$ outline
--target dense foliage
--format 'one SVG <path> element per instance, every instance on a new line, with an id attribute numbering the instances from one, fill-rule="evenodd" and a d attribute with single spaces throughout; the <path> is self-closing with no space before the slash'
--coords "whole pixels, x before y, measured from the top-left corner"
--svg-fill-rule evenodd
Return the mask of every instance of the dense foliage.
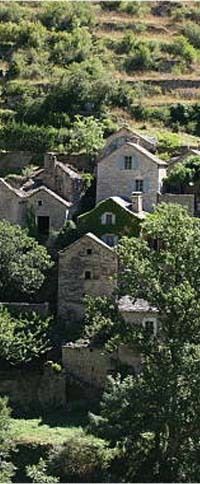
<path id="1" fill-rule="evenodd" d="M 52 263 L 46 249 L 38 244 L 35 239 L 29 237 L 26 230 L 16 225 L 12 225 L 6 221 L 0 221 L 0 297 L 1 301 L 8 300 L 17 300 L 16 298 L 22 296 L 30 297 L 38 292 L 45 280 L 45 273 L 52 267 Z"/>
<path id="2" fill-rule="evenodd" d="M 133 327 L 127 332 L 118 325 L 112 341 L 117 347 L 122 342 L 131 345 L 135 352 L 142 353 L 142 368 L 139 374 L 130 374 L 124 378 L 110 378 L 102 402 L 100 417 L 92 416 L 93 429 L 118 447 L 123 461 L 122 477 L 132 482 L 195 482 L 199 472 L 199 409 L 198 396 L 200 388 L 199 368 L 200 362 L 200 317 L 199 294 L 200 227 L 199 221 L 189 216 L 185 210 L 177 205 L 168 205 L 162 204 L 143 222 L 143 239 L 124 239 L 119 248 L 122 271 L 120 279 L 120 294 L 128 294 L 134 298 L 143 298 L 159 310 L 159 323 L 156 336 L 148 334 L 139 326 Z M 157 248 L 154 247 L 157 239 Z"/>

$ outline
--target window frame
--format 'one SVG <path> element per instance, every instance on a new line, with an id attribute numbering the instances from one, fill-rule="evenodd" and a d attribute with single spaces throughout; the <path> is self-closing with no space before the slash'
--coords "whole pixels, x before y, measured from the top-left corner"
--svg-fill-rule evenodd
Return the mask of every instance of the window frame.
<path id="1" fill-rule="evenodd" d="M 133 166 L 132 164 L 133 158 L 132 160 L 132 155 L 125 155 L 124 158 L 124 170 L 132 170 Z"/>
<path id="2" fill-rule="evenodd" d="M 136 179 L 135 182 L 135 192 L 142 192 L 143 194 L 144 190 L 144 180 L 142 179 Z"/>

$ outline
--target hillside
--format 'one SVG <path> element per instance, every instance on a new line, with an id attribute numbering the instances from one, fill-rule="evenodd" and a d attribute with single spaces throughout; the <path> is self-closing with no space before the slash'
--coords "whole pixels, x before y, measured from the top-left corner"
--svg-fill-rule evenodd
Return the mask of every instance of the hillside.
<path id="1" fill-rule="evenodd" d="M 200 132 L 199 111 L 200 83 L 200 10 L 198 2 L 130 2 L 122 1 L 94 2 L 0 2 L 0 85 L 1 93 L 0 116 L 0 149 L 19 150 L 44 151 L 48 149 L 68 150 L 71 133 L 76 115 L 91 116 L 105 122 L 105 136 L 113 131 L 117 125 L 124 122 L 162 138 L 162 133 L 169 130 L 179 134 L 173 143 L 197 145 Z"/>

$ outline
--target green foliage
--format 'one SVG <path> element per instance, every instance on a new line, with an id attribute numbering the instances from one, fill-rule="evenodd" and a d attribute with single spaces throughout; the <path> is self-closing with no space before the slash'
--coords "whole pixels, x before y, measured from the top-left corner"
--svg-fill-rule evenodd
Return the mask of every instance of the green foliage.
<path id="1" fill-rule="evenodd" d="M 95 19 L 93 11 L 90 4 L 80 1 L 75 4 L 69 1 L 66 2 L 62 1 L 54 3 L 50 2 L 44 2 L 42 11 L 39 15 L 39 18 L 44 25 L 50 29 L 65 31 L 65 30 L 70 31 L 74 29 L 75 27 L 86 26 L 92 27 L 95 23 Z"/>
<path id="2" fill-rule="evenodd" d="M 109 465 L 112 459 L 113 452 L 107 448 L 107 444 L 104 441 L 95 439 L 89 435 L 78 438 L 75 437 L 64 443 L 63 445 L 52 451 L 49 457 L 49 470 L 54 474 L 60 477 L 61 482 L 71 481 L 69 482 L 104 482 L 108 476 Z"/>
<path id="3" fill-rule="evenodd" d="M 0 355 L 1 359 L 15 365 L 27 363 L 40 357 L 52 348 L 52 344 L 50 341 L 50 332 L 52 324 L 52 320 L 49 318 L 43 319 L 35 313 L 28 315 L 20 316 L 17 318 L 10 315 L 7 309 L 0 309 Z"/>
<path id="4" fill-rule="evenodd" d="M 173 152 L 177 150 L 181 145 L 181 139 L 179 135 L 175 133 L 158 133 L 158 147 L 159 151 L 163 152 L 167 151 L 168 152 Z"/>
<path id="5" fill-rule="evenodd" d="M 40 482 L 45 483 L 56 483 L 60 482 L 59 478 L 57 478 L 54 476 L 50 476 L 47 472 L 48 466 L 46 462 L 45 462 L 41 457 L 38 463 L 31 466 L 26 466 L 27 477 L 31 479 L 30 483 L 31 482 L 36 483 Z"/>
<path id="6" fill-rule="evenodd" d="M 106 297 L 98 297 L 94 298 L 86 296 L 84 301 L 85 307 L 85 312 L 84 327 L 83 336 L 89 339 L 92 344 L 102 346 L 109 340 L 110 340 L 113 334 L 116 334 L 117 330 L 121 322 L 121 319 L 118 313 L 117 306 L 114 300 Z"/>
<path id="7" fill-rule="evenodd" d="M 188 39 L 190 43 L 194 47 L 198 49 L 200 48 L 200 27 L 197 23 L 191 22 L 187 22 L 184 26 L 184 34 Z"/>
<path id="8" fill-rule="evenodd" d="M 142 353 L 142 366 L 139 374 L 116 379 L 110 378 L 102 402 L 100 416 L 92 416 L 93 429 L 100 435 L 107 438 L 112 445 L 117 445 L 121 456 L 121 479 L 132 482 L 195 482 L 199 472 L 199 442 L 200 340 L 200 306 L 199 302 L 200 280 L 200 225 L 198 220 L 189 216 L 185 209 L 178 205 L 162 204 L 143 222 L 143 239 L 131 239 L 125 238 L 119 246 L 119 254 L 121 271 L 119 277 L 119 294 L 129 294 L 133 299 L 144 298 L 159 311 L 158 332 L 151 338 L 144 338 L 138 326 L 132 331 L 121 331 L 119 343 L 128 343 L 137 352 Z M 157 250 L 151 244 L 156 240 L 160 243 Z"/>
<path id="9" fill-rule="evenodd" d="M 112 200 L 112 199 L 108 199 L 98 203 L 92 210 L 83 214 L 78 217 L 78 228 L 80 233 L 84 233 L 91 232 L 100 237 L 105 234 L 111 233 L 119 236 L 120 237 L 125 234 L 129 236 L 138 236 L 140 232 L 140 227 L 141 221 L 133 214 L 125 210 Z M 106 212 L 110 212 L 115 214 L 116 218 L 115 224 L 110 225 L 101 223 L 101 216 Z"/>
<path id="10" fill-rule="evenodd" d="M 177 163 L 171 170 L 164 182 L 165 189 L 169 192 L 182 193 L 187 193 L 189 186 L 200 180 L 200 156 L 190 156 L 182 162 Z"/>
<path id="11" fill-rule="evenodd" d="M 14 122 L 4 125 L 0 130 L 0 145 L 1 149 L 10 150 L 27 150 L 35 152 L 44 152 L 49 150 L 55 147 L 58 134 L 56 129 L 52 127 L 36 126 L 30 126 L 25 123 L 21 124 Z"/>
<path id="12" fill-rule="evenodd" d="M 70 137 L 69 148 L 70 152 L 74 152 L 76 153 L 81 151 L 85 151 L 88 156 L 93 157 L 99 151 L 104 147 L 104 141 L 103 137 L 105 128 L 104 123 L 97 120 L 92 116 L 86 118 L 79 116 L 75 116 L 75 120 L 73 124 L 73 127 L 70 133 Z"/>
<path id="13" fill-rule="evenodd" d="M 162 45 L 162 49 L 163 51 L 173 55 L 174 58 L 178 58 L 183 63 L 185 62 L 186 67 L 190 67 L 191 64 L 195 61 L 197 53 L 196 52 L 194 48 L 187 39 L 187 38 L 183 36 L 178 36 L 173 42 L 168 44 L 168 43 Z"/>
<path id="14" fill-rule="evenodd" d="M 45 278 L 45 274 L 53 265 L 45 248 L 39 245 L 34 239 L 29 237 L 26 231 L 19 226 L 13 225 L 6 221 L 1 221 L 0 224 L 0 299 L 3 301 L 10 298 L 16 300 L 17 296 L 22 295 L 31 295 L 36 293 L 43 285 Z"/>
<path id="15" fill-rule="evenodd" d="M 57 250 L 61 250 L 63 249 L 72 243 L 79 238 L 79 234 L 80 235 L 76 225 L 72 220 L 68 220 L 70 221 L 66 221 L 63 227 L 58 234 L 55 242 L 55 246 Z"/>
<path id="16" fill-rule="evenodd" d="M 91 35 L 85 27 L 75 29 L 72 33 L 67 33 L 63 32 L 54 34 L 54 35 L 51 39 L 52 44 L 51 55 L 51 60 L 62 66 L 64 66 L 72 62 L 80 62 L 86 60 L 92 52 L 92 39 Z"/>
<path id="17" fill-rule="evenodd" d="M 0 464 L 0 482 L 10 483 L 12 478 L 14 475 L 15 468 L 10 459 L 10 454 L 11 448 L 15 448 L 11 441 L 10 436 L 10 415 L 11 411 L 7 404 L 8 404 L 7 398 L 0 397 L 0 453 L 1 457 Z"/>
<path id="18" fill-rule="evenodd" d="M 124 67 L 128 72 L 137 70 L 142 71 L 151 69 L 154 65 L 154 70 L 156 64 L 158 53 L 158 49 L 156 44 L 143 41 L 135 39 L 131 41 L 130 37 L 126 37 L 123 41 L 124 50 L 126 41 L 127 43 L 127 47 L 129 54 L 127 58 L 124 63 Z"/>

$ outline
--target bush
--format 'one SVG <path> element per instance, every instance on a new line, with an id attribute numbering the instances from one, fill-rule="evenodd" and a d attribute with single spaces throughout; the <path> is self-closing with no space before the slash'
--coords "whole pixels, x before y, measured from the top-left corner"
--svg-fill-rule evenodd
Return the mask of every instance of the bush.
<path id="1" fill-rule="evenodd" d="M 200 26 L 197 24 L 193 22 L 189 22 L 184 25 L 184 29 L 183 30 L 185 35 L 189 41 L 195 48 L 200 49 Z"/>
<path id="2" fill-rule="evenodd" d="M 74 29 L 72 33 L 67 33 L 63 32 L 54 34 L 51 40 L 53 43 L 51 50 L 51 55 L 50 60 L 60 65 L 64 66 L 69 63 L 74 62 L 80 62 L 87 59 L 90 54 L 92 50 L 92 39 L 91 35 L 85 27 L 81 28 Z"/>
<path id="3" fill-rule="evenodd" d="M 46 127 L 30 126 L 24 123 L 22 124 L 12 122 L 0 128 L 0 148 L 7 150 L 26 150 L 36 152 L 44 152 L 49 150 L 55 148 L 58 135 L 58 133 L 56 129 L 52 127 Z"/>
<path id="4" fill-rule="evenodd" d="M 39 12 L 38 17 L 43 24 L 49 29 L 72 31 L 74 27 L 81 26 L 87 26 L 91 27 L 95 24 L 94 9 L 88 2 L 82 2 L 80 1 L 75 3 L 71 1 L 67 2 L 62 2 L 44 3 L 43 10 Z"/>
<path id="5" fill-rule="evenodd" d="M 184 36 L 179 36 L 171 43 L 161 44 L 161 48 L 164 52 L 168 52 L 169 54 L 173 55 L 174 58 L 179 58 L 182 63 L 185 63 L 186 67 L 188 67 L 195 61 L 196 57 L 196 52 L 194 48 Z"/>
<path id="6" fill-rule="evenodd" d="M 60 477 L 61 482 L 104 482 L 109 477 L 108 470 L 112 459 L 113 451 L 108 449 L 106 444 L 103 440 L 97 439 L 89 435 L 78 438 L 73 438 L 53 450 L 50 455 L 48 469 L 50 473 Z"/>
<path id="7" fill-rule="evenodd" d="M 159 133 L 157 134 L 158 140 L 158 150 L 162 152 L 166 152 L 165 151 L 169 152 L 173 152 L 177 150 L 178 150 L 181 145 L 181 140 L 180 136 L 174 133 Z"/>

